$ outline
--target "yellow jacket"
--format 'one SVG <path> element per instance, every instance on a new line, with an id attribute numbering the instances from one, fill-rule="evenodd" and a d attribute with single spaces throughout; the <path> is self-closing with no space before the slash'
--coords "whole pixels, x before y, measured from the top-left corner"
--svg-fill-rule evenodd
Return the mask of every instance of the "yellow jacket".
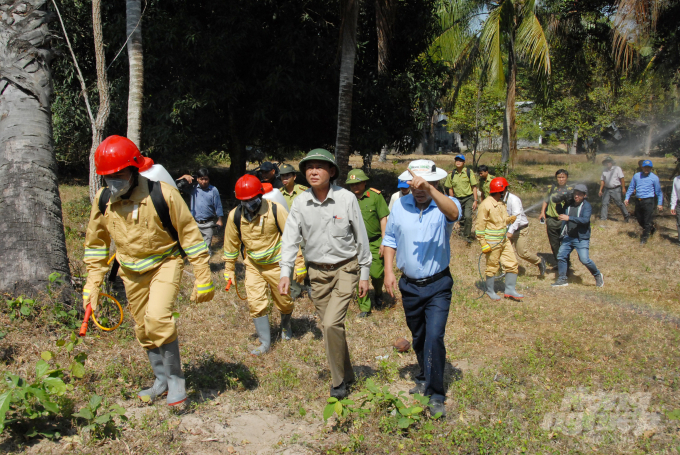
<path id="1" fill-rule="evenodd" d="M 142 273 L 159 267 L 166 257 L 180 255 L 177 243 L 163 227 L 154 207 L 149 193 L 148 180 L 138 175 L 138 182 L 129 199 L 125 200 L 111 196 L 104 216 L 99 209 L 99 199 L 103 189 L 98 192 L 93 203 L 86 234 L 84 260 L 87 267 L 88 277 L 82 294 L 86 303 L 91 290 L 98 290 L 104 276 L 108 269 L 109 251 L 112 240 L 115 244 L 117 261 L 127 271 Z M 178 234 L 179 241 L 193 266 L 198 294 L 214 291 L 209 265 L 209 252 L 196 223 L 177 189 L 161 181 L 162 192 L 169 209 L 170 218 Z"/>
<path id="2" fill-rule="evenodd" d="M 285 226 L 288 215 L 286 208 L 278 204 L 277 211 L 278 227 L 271 207 L 275 202 L 263 199 L 261 207 L 252 221 L 248 221 L 242 211 L 241 220 L 241 239 L 238 234 L 234 219 L 236 208 L 229 212 L 225 226 L 224 251 L 225 266 L 224 273 L 225 282 L 234 276 L 235 265 L 242 242 L 245 248 L 245 253 L 252 262 L 261 265 L 278 264 L 281 258 L 282 232 Z M 296 275 L 306 274 L 306 267 L 301 253 L 299 249 L 295 264 Z"/>
<path id="3" fill-rule="evenodd" d="M 476 237 L 482 244 L 487 243 L 495 244 L 503 240 L 506 232 L 509 219 L 506 206 L 502 201 L 496 201 L 492 196 L 488 196 L 479 206 L 476 220 L 475 231 Z"/>

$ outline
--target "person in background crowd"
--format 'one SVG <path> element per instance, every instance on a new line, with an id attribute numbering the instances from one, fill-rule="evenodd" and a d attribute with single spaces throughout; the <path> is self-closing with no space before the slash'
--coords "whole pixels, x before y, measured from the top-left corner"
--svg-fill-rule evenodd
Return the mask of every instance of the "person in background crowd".
<path id="1" fill-rule="evenodd" d="M 367 233 L 372 259 L 370 270 L 371 281 L 374 288 L 375 300 L 373 306 L 379 309 L 382 305 L 382 297 L 384 277 L 383 249 L 382 242 L 389 213 L 390 213 L 384 198 L 379 191 L 373 188 L 366 190 L 366 183 L 369 179 L 361 169 L 353 169 L 348 175 L 345 183 L 349 185 L 349 189 L 354 193 L 358 200 Z M 371 312 L 372 305 L 370 299 L 367 295 L 357 299 L 360 311 L 359 318 L 366 318 Z"/>
<path id="2" fill-rule="evenodd" d="M 287 202 L 289 211 L 295 198 L 308 189 L 308 187 L 296 183 L 296 170 L 290 164 L 283 164 L 280 168 L 280 177 L 283 184 L 282 188 L 280 190 Z"/>
<path id="3" fill-rule="evenodd" d="M 592 207 L 586 199 L 587 195 L 587 187 L 583 184 L 576 184 L 573 191 L 573 198 L 568 201 L 563 214 L 559 214 L 559 219 L 562 223 L 561 243 L 558 255 L 558 279 L 551 285 L 555 287 L 568 286 L 567 274 L 568 266 L 568 259 L 572 251 L 576 250 L 580 261 L 590 272 L 594 276 L 597 287 L 602 287 L 604 283 L 603 275 L 589 256 L 589 248 L 591 231 L 590 222 Z"/>
<path id="4" fill-rule="evenodd" d="M 272 163 L 268 161 L 264 161 L 260 166 L 257 172 L 257 176 L 261 182 L 265 183 L 269 183 L 276 189 L 280 189 L 284 186 L 281 180 L 278 176 L 278 170 L 276 166 Z"/>
<path id="5" fill-rule="evenodd" d="M 573 187 L 567 185 L 568 173 L 567 169 L 558 169 L 555 175 L 557 185 L 553 184 L 548 191 L 544 200 L 539 217 L 541 220 L 545 220 L 548 238 L 555 262 L 557 265 L 557 259 L 560 246 L 560 236 L 562 228 L 562 223 L 558 218 L 563 211 L 565 206 L 565 201 L 557 202 L 554 201 L 555 196 L 559 194 L 568 195 L 573 191 Z"/>
<path id="6" fill-rule="evenodd" d="M 516 291 L 516 286 L 518 271 L 518 263 L 510 242 L 507 237 L 511 237 L 506 234 L 509 226 L 515 222 L 518 217 L 509 215 L 508 209 L 503 201 L 508 185 L 507 179 L 498 176 L 490 184 L 490 196 L 480 203 L 475 229 L 476 236 L 480 243 L 482 251 L 486 256 L 486 293 L 493 301 L 502 299 L 495 292 L 495 276 L 502 264 L 505 274 L 505 286 L 504 297 L 519 300 L 525 297 Z"/>
<path id="7" fill-rule="evenodd" d="M 449 174 L 444 184 L 449 196 L 455 196 L 461 205 L 462 209 L 462 236 L 469 245 L 472 241 L 471 233 L 472 229 L 472 212 L 477 209 L 478 196 L 477 193 L 477 180 L 474 174 L 469 168 L 465 168 L 465 156 L 461 154 L 455 157 L 455 168 L 453 172 Z"/>
<path id="8" fill-rule="evenodd" d="M 537 256 L 534 252 L 530 252 L 527 245 L 528 239 L 528 219 L 525 214 L 522 203 L 520 198 L 507 190 L 504 199 L 506 204 L 508 215 L 516 217 L 515 221 L 508 227 L 507 237 L 511 242 L 518 257 L 538 267 L 539 271 L 539 276 L 544 277 L 546 270 L 546 264 L 544 259 Z"/>
<path id="9" fill-rule="evenodd" d="M 308 189 L 306 186 L 295 183 L 296 179 L 296 170 L 290 164 L 283 164 L 280 168 L 280 175 L 283 186 L 280 190 L 286 200 L 289 211 L 295 198 Z M 290 290 L 292 300 L 296 300 L 301 294 L 305 285 L 293 279 Z M 304 243 L 301 247 L 304 256 Z M 307 265 L 306 260 L 304 265 Z"/>
<path id="10" fill-rule="evenodd" d="M 304 173 L 311 187 L 293 201 L 282 239 L 281 275 L 278 288 L 281 295 L 288 294 L 293 267 L 300 244 L 304 241 L 306 258 L 309 262 L 308 273 L 312 289 L 312 298 L 321 322 L 327 358 L 332 376 L 330 396 L 343 400 L 348 394 L 347 387 L 355 381 L 346 339 L 345 322 L 346 313 L 358 282 L 360 298 L 366 297 L 372 259 L 366 230 L 356 196 L 350 192 L 332 183 L 339 172 L 334 156 L 326 149 L 313 149 L 299 162 L 300 171 Z"/>
<path id="11" fill-rule="evenodd" d="M 640 245 L 646 244 L 650 235 L 654 234 L 656 228 L 654 225 L 655 202 L 660 213 L 663 209 L 663 196 L 658 176 L 651 172 L 653 165 L 652 160 L 644 160 L 642 163 L 642 171 L 634 175 L 626 194 L 624 205 L 628 206 L 631 195 L 635 192 L 636 202 L 635 213 L 638 223 L 643 229 L 640 241 Z"/>
<path id="12" fill-rule="evenodd" d="M 630 215 L 622 201 L 622 197 L 626 192 L 624 176 L 622 169 L 614 164 L 614 160 L 608 156 L 601 162 L 605 167 L 601 176 L 599 195 L 602 199 L 602 204 L 600 218 L 602 220 L 607 220 L 608 214 L 608 206 L 611 198 L 619 208 L 624 216 L 624 222 L 629 223 Z"/>
<path id="13" fill-rule="evenodd" d="M 402 180 L 398 180 L 398 191 L 392 194 L 388 207 L 391 213 L 391 211 L 396 201 L 405 196 L 411 194 L 411 190 L 407 182 Z"/>
<path id="14" fill-rule="evenodd" d="M 223 210 L 220 197 L 219 192 L 214 186 L 210 185 L 209 171 L 205 167 L 198 170 L 195 183 L 192 175 L 183 175 L 180 179 L 186 180 L 191 186 L 188 191 L 188 195 L 190 200 L 190 211 L 196 222 L 204 240 L 209 249 L 210 255 L 212 255 L 211 249 L 212 239 L 216 231 L 223 227 Z"/>
<path id="15" fill-rule="evenodd" d="M 478 168 L 480 190 L 482 193 L 482 201 L 487 198 L 490 194 L 489 186 L 491 181 L 496 177 L 490 174 L 489 171 L 488 166 L 484 165 L 480 165 Z"/>
<path id="16" fill-rule="evenodd" d="M 678 240 L 677 245 L 680 246 L 680 211 L 678 205 L 678 198 L 680 195 L 680 175 L 675 177 L 673 181 L 671 198 L 670 202 L 671 214 L 676 216 L 676 225 L 678 233 Z"/>
<path id="17" fill-rule="evenodd" d="M 419 366 L 419 371 L 415 378 L 415 387 L 408 392 L 430 396 L 429 407 L 431 416 L 446 416 L 444 374 L 446 358 L 444 337 L 452 296 L 453 281 L 449 267 L 451 255 L 450 240 L 453 225 L 459 218 L 461 207 L 458 201 L 439 192 L 435 183 L 446 177 L 446 171 L 436 167 L 434 162 L 429 160 L 417 160 L 410 163 L 407 170 L 399 178 L 408 182 L 413 192 L 395 202 L 393 215 L 389 218 L 383 241 L 385 261 L 385 285 L 388 293 L 393 297 L 398 285 L 392 268 L 396 254 L 397 266 L 403 273 L 398 283 L 401 293 L 406 322 L 413 336 L 413 347 Z"/>

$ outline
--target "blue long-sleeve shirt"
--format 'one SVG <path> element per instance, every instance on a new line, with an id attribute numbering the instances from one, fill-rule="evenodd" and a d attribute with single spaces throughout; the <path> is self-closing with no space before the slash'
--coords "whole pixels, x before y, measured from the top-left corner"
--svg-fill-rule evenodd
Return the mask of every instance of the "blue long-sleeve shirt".
<path id="1" fill-rule="evenodd" d="M 643 172 L 639 172 L 634 175 L 626 193 L 625 201 L 629 199 L 635 190 L 637 198 L 647 198 L 656 196 L 658 200 L 658 206 L 663 205 L 663 196 L 658 176 L 651 172 L 647 176 Z"/>
<path id="2" fill-rule="evenodd" d="M 218 217 L 223 217 L 223 210 L 218 190 L 213 186 L 209 184 L 208 189 L 204 190 L 198 185 L 196 185 L 190 194 L 191 213 L 196 220 L 206 220 Z"/>

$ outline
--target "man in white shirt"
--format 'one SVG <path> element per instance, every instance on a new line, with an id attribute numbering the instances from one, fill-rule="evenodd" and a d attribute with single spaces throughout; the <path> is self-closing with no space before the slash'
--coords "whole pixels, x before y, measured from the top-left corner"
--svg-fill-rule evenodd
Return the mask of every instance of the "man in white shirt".
<path id="1" fill-rule="evenodd" d="M 389 202 L 389 207 L 390 213 L 396 201 L 405 196 L 411 193 L 411 190 L 407 182 L 402 180 L 398 180 L 398 191 L 393 194 L 392 195 Z"/>
<path id="2" fill-rule="evenodd" d="M 680 175 L 675 177 L 673 181 L 671 198 L 670 203 L 671 214 L 676 216 L 676 223 L 678 234 L 678 241 L 677 245 L 680 246 L 680 207 L 678 207 L 678 198 L 680 195 Z"/>
<path id="3" fill-rule="evenodd" d="M 605 167 L 601 176 L 599 195 L 602 199 L 602 203 L 600 219 L 607 220 L 608 214 L 608 207 L 610 199 L 619 207 L 624 217 L 624 222 L 628 223 L 630 215 L 622 201 L 622 194 L 625 195 L 626 191 L 623 170 L 618 166 L 616 166 L 612 158 L 608 156 L 601 162 Z"/>
<path id="4" fill-rule="evenodd" d="M 328 363 L 332 378 L 330 396 L 341 400 L 348 395 L 347 386 L 355 381 L 345 334 L 345 319 L 348 307 L 358 283 L 360 298 L 367 294 L 372 257 L 365 225 L 357 198 L 353 193 L 333 183 L 339 172 L 334 156 L 325 149 L 313 149 L 298 165 L 311 187 L 293 200 L 282 237 L 280 266 L 281 270 L 278 290 L 281 295 L 288 294 L 295 260 L 301 242 L 305 241 L 305 258 L 309 264 L 307 269 L 311 284 L 313 301 L 321 321 Z"/>
<path id="5" fill-rule="evenodd" d="M 507 237 L 511 242 L 515 250 L 516 255 L 520 258 L 538 267 L 539 271 L 539 276 L 543 277 L 545 275 L 546 267 L 545 259 L 537 257 L 536 253 L 529 251 L 527 243 L 528 239 L 528 220 L 523 209 L 522 203 L 519 197 L 509 192 L 506 192 L 505 201 L 507 208 L 508 215 L 516 217 L 515 221 L 508 227 Z"/>

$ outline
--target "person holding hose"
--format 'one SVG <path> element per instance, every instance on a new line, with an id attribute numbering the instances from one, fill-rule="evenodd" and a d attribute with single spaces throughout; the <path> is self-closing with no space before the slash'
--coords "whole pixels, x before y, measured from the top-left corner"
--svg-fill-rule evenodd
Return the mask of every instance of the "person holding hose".
<path id="1" fill-rule="evenodd" d="M 562 228 L 562 223 L 559 219 L 559 215 L 564 213 L 565 201 L 568 197 L 556 197 L 559 196 L 570 196 L 573 191 L 573 187 L 567 184 L 568 176 L 568 171 L 565 169 L 558 169 L 555 174 L 556 183 L 549 188 L 544 200 L 539 217 L 541 221 L 546 223 L 546 229 L 551 250 L 556 264 L 560 245 L 560 235 Z"/>
<path id="2" fill-rule="evenodd" d="M 100 144 L 95 153 L 96 173 L 104 177 L 108 187 L 100 190 L 94 199 L 86 235 L 84 260 L 88 273 L 83 292 L 84 307 L 96 308 L 100 286 L 108 268 L 109 249 L 112 242 L 116 244 L 116 259 L 120 265 L 119 273 L 124 283 L 130 311 L 136 324 L 135 331 L 138 341 L 146 351 L 155 376 L 153 387 L 137 392 L 141 400 L 152 401 L 167 392 L 167 404 L 171 406 L 186 405 L 185 379 L 182 373 L 177 330 L 172 311 L 179 289 L 185 254 L 191 263 L 196 280 L 191 299 L 200 303 L 212 300 L 215 290 L 210 270 L 208 248 L 195 221 L 177 189 L 164 182 L 154 182 L 140 175 L 154 163 L 142 156 L 133 142 L 121 136 L 111 136 Z"/>
<path id="3" fill-rule="evenodd" d="M 281 258 L 281 240 L 288 216 L 286 208 L 276 202 L 261 198 L 265 193 L 263 185 L 257 177 L 247 174 L 238 180 L 235 186 L 236 198 L 242 202 L 229 213 L 225 229 L 224 248 L 225 269 L 224 274 L 228 289 L 235 280 L 235 264 L 242 244 L 245 248 L 244 261 L 246 270 L 245 283 L 250 311 L 261 345 L 253 348 L 251 354 L 260 355 L 269 351 L 271 343 L 270 323 L 267 311 L 268 307 L 267 288 L 269 287 L 275 305 L 281 314 L 281 336 L 284 341 L 292 339 L 291 317 L 294 309 L 294 304 L 289 295 L 279 294 L 277 289 L 280 272 L 279 262 Z M 303 282 L 307 272 L 302 255 L 298 252 L 294 270 L 297 283 Z"/>
<path id="4" fill-rule="evenodd" d="M 508 215 L 507 207 L 503 201 L 508 185 L 507 179 L 499 176 L 490 182 L 490 196 L 480 203 L 475 229 L 475 233 L 482 247 L 482 251 L 486 256 L 486 293 L 493 301 L 502 299 L 494 291 L 495 277 L 502 263 L 505 273 L 505 297 L 517 300 L 521 299 L 525 296 L 518 293 L 515 288 L 517 280 L 518 268 L 518 263 L 511 243 L 507 237 L 508 226 L 513 224 L 517 217 Z"/>

